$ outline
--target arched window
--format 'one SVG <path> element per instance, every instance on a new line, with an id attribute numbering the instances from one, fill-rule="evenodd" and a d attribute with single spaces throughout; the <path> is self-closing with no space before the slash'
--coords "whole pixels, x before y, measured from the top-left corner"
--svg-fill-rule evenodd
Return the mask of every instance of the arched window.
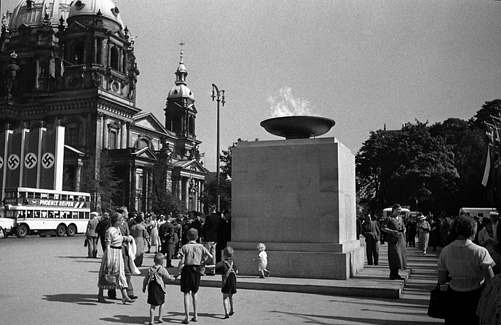
<path id="1" fill-rule="evenodd" d="M 102 62 L 102 50 L 103 42 L 101 38 L 97 39 L 96 58 L 96 62 L 97 64 L 101 64 Z"/>
<path id="2" fill-rule="evenodd" d="M 181 116 L 177 115 L 173 117 L 173 131 L 176 133 L 181 133 L 182 131 L 182 120 Z"/>
<path id="3" fill-rule="evenodd" d="M 84 47 L 83 43 L 80 42 L 76 44 L 74 51 L 74 64 L 79 65 L 84 64 Z"/>
<path id="4" fill-rule="evenodd" d="M 119 126 L 117 123 L 113 122 L 113 123 L 108 124 L 108 149 L 112 150 L 118 148 L 118 140 L 119 130 Z"/>
<path id="5" fill-rule="evenodd" d="M 188 132 L 189 134 L 194 135 L 195 133 L 195 118 L 192 116 L 190 116 L 189 118 L 188 129 L 189 127 Z"/>
<path id="6" fill-rule="evenodd" d="M 119 68 L 119 52 L 116 46 L 113 46 L 111 49 L 110 55 L 111 59 L 110 64 L 111 68 L 118 70 Z"/>
<path id="7" fill-rule="evenodd" d="M 67 125 L 65 129 L 65 141 L 67 145 L 74 147 L 78 147 L 79 146 L 80 132 L 79 127 L 80 126 L 75 123 L 70 123 L 72 124 Z"/>

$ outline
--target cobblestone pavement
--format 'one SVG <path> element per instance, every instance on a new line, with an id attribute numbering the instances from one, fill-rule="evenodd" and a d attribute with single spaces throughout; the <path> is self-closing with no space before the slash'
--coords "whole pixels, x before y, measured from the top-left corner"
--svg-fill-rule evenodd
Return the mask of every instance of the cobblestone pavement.
<path id="1" fill-rule="evenodd" d="M 147 324 L 149 309 L 145 294 L 141 292 L 143 276 L 134 276 L 133 283 L 138 300 L 130 305 L 124 305 L 118 300 L 112 300 L 110 304 L 97 304 L 97 274 L 101 259 L 88 259 L 83 244 L 84 236 L 78 235 L 71 238 L 60 238 L 29 236 L 24 239 L 10 237 L 0 240 L 0 324 Z M 389 299 L 336 296 L 321 294 L 239 289 L 235 297 L 235 315 L 225 320 L 220 290 L 216 287 L 202 287 L 199 293 L 199 319 L 197 324 L 403 324 L 411 325 L 442 323 L 426 316 L 429 292 L 436 282 L 436 252 L 431 252 L 425 257 L 414 248 L 409 248 L 409 265 L 413 269 L 400 299 Z M 182 294 L 176 284 L 168 285 L 163 319 L 165 323 L 180 324 L 184 317 L 183 312 Z M 381 246 L 381 270 L 387 273 L 386 246 Z M 140 269 L 143 275 L 152 263 L 152 254 L 146 254 L 144 265 Z M 272 283 L 273 278 L 263 279 Z M 309 279 L 302 279 L 307 284 Z"/>

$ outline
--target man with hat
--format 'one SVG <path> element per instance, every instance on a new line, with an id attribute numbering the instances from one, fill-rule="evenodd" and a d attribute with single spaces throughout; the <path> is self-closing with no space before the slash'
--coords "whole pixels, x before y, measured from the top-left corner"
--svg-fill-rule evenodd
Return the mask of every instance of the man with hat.
<path id="1" fill-rule="evenodd" d="M 87 226 L 86 235 L 86 245 L 88 249 L 88 258 L 97 258 L 97 249 L 98 235 L 96 231 L 97 226 L 99 222 L 99 214 L 96 212 L 91 212 L 90 215 L 90 219 Z"/>
<path id="2" fill-rule="evenodd" d="M 494 274 L 500 273 L 501 259 L 501 254 L 496 250 L 499 248 L 498 233 L 498 226 L 499 220 L 499 216 L 498 212 L 490 212 L 490 219 L 484 218 L 484 228 L 478 232 L 478 241 L 480 245 L 486 248 L 496 264 L 493 268 Z"/>

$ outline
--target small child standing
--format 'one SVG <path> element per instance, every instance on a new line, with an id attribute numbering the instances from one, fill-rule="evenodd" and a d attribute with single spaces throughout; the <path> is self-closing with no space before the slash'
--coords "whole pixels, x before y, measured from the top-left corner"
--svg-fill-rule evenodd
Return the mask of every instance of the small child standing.
<path id="1" fill-rule="evenodd" d="M 226 247 L 223 251 L 223 261 L 218 262 L 215 269 L 217 273 L 222 274 L 222 287 L 221 291 L 223 294 L 223 304 L 225 312 L 225 319 L 234 314 L 233 301 L 233 296 L 237 291 L 237 285 L 236 274 L 238 274 L 237 268 L 233 260 L 234 250 L 230 247 Z"/>
<path id="2" fill-rule="evenodd" d="M 150 320 L 149 325 L 154 324 L 154 313 L 157 306 L 159 306 L 158 323 L 163 323 L 162 316 L 162 307 L 165 301 L 165 282 L 168 280 L 174 281 L 175 278 L 169 274 L 167 270 L 163 266 L 163 261 L 165 258 L 164 254 L 159 253 L 154 256 L 154 265 L 149 269 L 147 274 L 144 279 L 143 283 L 143 287 L 142 291 L 145 292 L 148 287 L 148 296 L 147 303 L 150 304 Z"/>
<path id="3" fill-rule="evenodd" d="M 259 252 L 258 259 L 258 269 L 260 273 L 261 273 L 260 278 L 269 277 L 270 273 L 267 269 L 267 256 L 266 247 L 264 243 L 260 243 L 256 246 Z"/>

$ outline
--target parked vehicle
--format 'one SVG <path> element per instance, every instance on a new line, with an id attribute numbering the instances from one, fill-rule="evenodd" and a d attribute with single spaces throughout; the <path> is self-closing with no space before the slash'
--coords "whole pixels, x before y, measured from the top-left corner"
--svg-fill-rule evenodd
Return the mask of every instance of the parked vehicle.
<path id="1" fill-rule="evenodd" d="M 497 212 L 496 208 L 488 208 L 470 207 L 464 207 L 459 209 L 459 214 L 466 213 L 470 215 L 472 217 L 477 217 L 481 220 L 485 217 L 489 217 L 489 213 L 492 212 Z"/>
<path id="2" fill-rule="evenodd" d="M 90 216 L 90 194 L 81 192 L 62 191 L 19 187 L 6 189 L 4 202 L 5 226 L 11 228 L 4 228 L 4 233 L 9 234 L 15 234 L 18 238 L 22 238 L 29 234 L 37 233 L 43 237 L 49 234 L 60 237 L 65 235 L 69 236 L 73 236 L 77 233 L 81 233 L 85 232 Z"/>

